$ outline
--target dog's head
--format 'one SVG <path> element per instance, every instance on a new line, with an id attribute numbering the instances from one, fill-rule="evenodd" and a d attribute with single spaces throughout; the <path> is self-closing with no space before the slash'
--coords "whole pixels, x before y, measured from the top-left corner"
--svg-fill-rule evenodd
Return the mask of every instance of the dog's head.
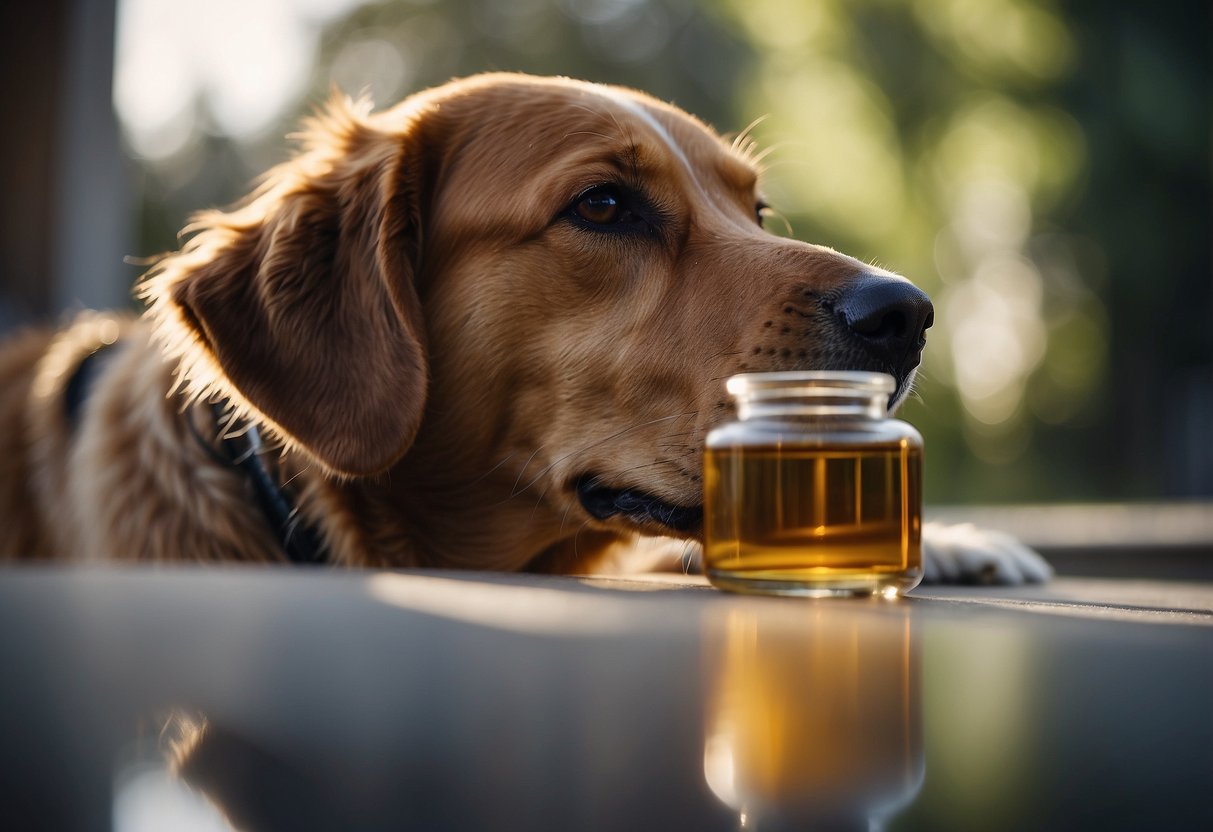
<path id="1" fill-rule="evenodd" d="M 735 372 L 793 369 L 858 369 L 884 371 L 897 378 L 899 401 L 911 385 L 932 314 L 928 298 L 903 279 L 825 248 L 764 232 L 757 170 L 747 157 L 688 114 L 633 91 L 565 80 L 489 74 L 431 90 L 379 115 L 337 105 L 312 125 L 302 154 L 274 171 L 241 208 L 201 215 L 187 247 L 158 266 L 143 285 L 162 334 L 197 390 L 219 389 L 333 474 L 414 481 L 410 499 L 452 516 L 493 512 L 482 525 L 527 524 L 529 547 L 550 545 L 586 526 L 610 533 L 697 534 L 703 435 L 729 415 L 722 381 Z M 536 551 L 499 553 L 493 565 L 522 566 Z"/>

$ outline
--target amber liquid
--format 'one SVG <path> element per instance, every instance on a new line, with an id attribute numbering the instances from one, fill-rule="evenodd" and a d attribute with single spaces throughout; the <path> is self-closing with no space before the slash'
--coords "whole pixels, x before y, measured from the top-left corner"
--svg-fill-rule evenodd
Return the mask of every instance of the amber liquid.
<path id="1" fill-rule="evenodd" d="M 705 454 L 705 561 L 710 580 L 724 588 L 804 594 L 895 594 L 916 584 L 921 572 L 921 448 L 904 441 L 883 444 L 815 447 L 775 446 L 708 448 Z"/>

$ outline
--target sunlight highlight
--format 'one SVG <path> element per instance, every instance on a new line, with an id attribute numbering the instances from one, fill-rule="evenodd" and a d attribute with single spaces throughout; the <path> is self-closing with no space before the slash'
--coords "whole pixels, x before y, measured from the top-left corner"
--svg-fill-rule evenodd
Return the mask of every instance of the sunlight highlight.
<path id="1" fill-rule="evenodd" d="M 526 585 L 516 581 L 499 585 L 450 578 L 428 577 L 416 574 L 400 575 L 385 572 L 373 575 L 367 581 L 368 595 L 380 602 L 407 610 L 494 629 L 550 637 L 596 635 L 624 632 L 636 627 L 635 611 L 611 598 Z"/>

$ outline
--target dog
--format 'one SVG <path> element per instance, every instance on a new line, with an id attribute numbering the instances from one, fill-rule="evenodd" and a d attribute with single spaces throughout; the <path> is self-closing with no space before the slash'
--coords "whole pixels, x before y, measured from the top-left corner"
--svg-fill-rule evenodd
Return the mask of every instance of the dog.
<path id="1" fill-rule="evenodd" d="M 182 248 L 157 260 L 136 288 L 147 309 L 141 316 L 85 314 L 63 330 L 27 332 L 0 352 L 0 512 L 0 557 L 54 557 L 85 561 L 301 561 L 365 567 L 445 567 L 568 573 L 605 569 L 640 537 L 695 542 L 701 531 L 701 449 L 707 432 L 730 417 L 721 380 L 733 373 L 801 369 L 876 370 L 896 378 L 893 408 L 910 393 L 932 312 L 928 297 L 903 278 L 824 247 L 769 234 L 757 167 L 744 139 L 729 144 L 696 118 L 637 91 L 565 79 L 489 73 L 426 90 L 385 111 L 338 97 L 307 123 L 299 151 L 232 209 L 202 211 L 185 230 Z M 1006 537 L 926 530 L 926 578 L 1012 583 L 1048 577 L 1040 557 Z"/>

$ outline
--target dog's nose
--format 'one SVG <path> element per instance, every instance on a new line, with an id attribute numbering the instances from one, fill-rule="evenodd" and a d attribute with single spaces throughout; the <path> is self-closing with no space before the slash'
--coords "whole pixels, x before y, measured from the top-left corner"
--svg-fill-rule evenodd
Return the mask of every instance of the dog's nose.
<path id="1" fill-rule="evenodd" d="M 925 330 L 933 324 L 933 305 L 926 294 L 904 279 L 870 274 L 865 274 L 854 281 L 835 304 L 835 310 L 848 328 L 874 357 L 894 368 L 907 372 L 918 364 L 925 341 Z"/>

